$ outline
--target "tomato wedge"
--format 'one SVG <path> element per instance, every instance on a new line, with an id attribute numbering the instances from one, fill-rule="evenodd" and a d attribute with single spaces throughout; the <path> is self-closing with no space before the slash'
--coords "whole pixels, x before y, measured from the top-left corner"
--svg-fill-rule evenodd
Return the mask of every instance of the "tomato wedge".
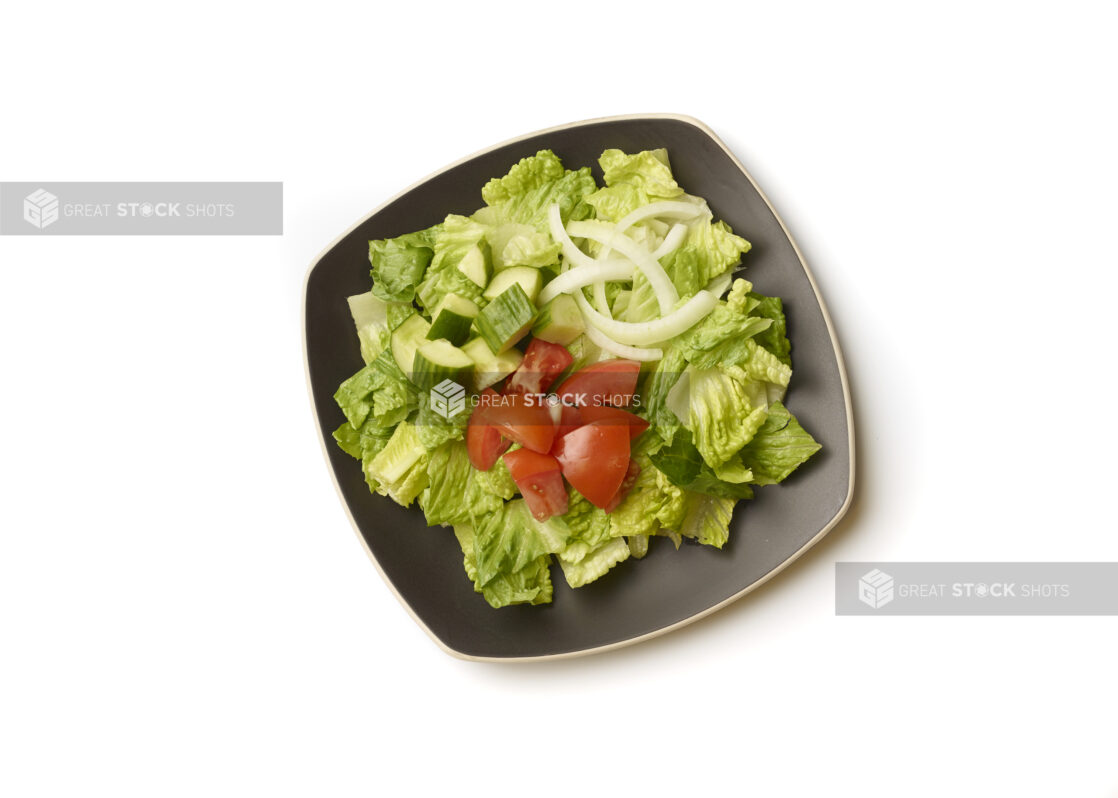
<path id="1" fill-rule="evenodd" d="M 583 425 L 585 423 L 580 409 L 572 406 L 564 405 L 560 405 L 561 415 L 555 439 L 556 441 L 563 436 Z"/>
<path id="2" fill-rule="evenodd" d="M 604 508 L 616 494 L 626 474 L 630 459 L 629 433 L 627 428 L 617 424 L 599 422 L 587 424 L 567 434 L 557 441 L 553 454 L 560 464 L 563 474 L 572 486 L 596 506 Z"/>
<path id="3" fill-rule="evenodd" d="M 546 392 L 558 376 L 572 364 L 574 358 L 564 346 L 535 338 L 530 343 L 519 367 L 509 378 L 504 389 L 504 393 L 538 394 Z"/>
<path id="4" fill-rule="evenodd" d="M 586 423 L 601 421 L 605 423 L 624 425 L 628 427 L 630 440 L 636 439 L 640 435 L 650 426 L 648 421 L 628 411 L 604 405 L 589 405 L 578 410 L 582 420 Z"/>
<path id="5" fill-rule="evenodd" d="M 630 460 L 628 468 L 622 482 L 615 495 L 603 509 L 607 513 L 611 513 L 622 503 L 634 486 L 640 473 L 640 467 L 635 461 Z"/>
<path id="6" fill-rule="evenodd" d="M 610 360 L 597 363 L 580 370 L 564 381 L 556 392 L 563 400 L 576 402 L 579 407 L 608 404 L 620 407 L 629 404 L 635 392 L 640 370 L 640 362 L 626 360 Z"/>
<path id="7" fill-rule="evenodd" d="M 558 461 L 550 455 L 542 454 L 523 448 L 504 454 L 504 461 L 525 500 L 529 510 L 537 521 L 544 521 L 554 515 L 566 514 L 568 507 L 568 496 Z"/>
<path id="8" fill-rule="evenodd" d="M 510 441 L 502 439 L 500 431 L 490 423 L 486 415 L 490 401 L 500 396 L 489 387 L 482 392 L 478 405 L 474 408 L 468 421 L 466 435 L 468 457 L 473 467 L 482 471 L 487 471 L 494 465 L 501 454 L 511 445 Z"/>
<path id="9" fill-rule="evenodd" d="M 485 411 L 485 419 L 498 430 L 500 434 L 535 452 L 546 453 L 550 450 L 556 434 L 556 424 L 546 403 L 531 395 L 498 395 L 494 394 L 495 398 Z"/>

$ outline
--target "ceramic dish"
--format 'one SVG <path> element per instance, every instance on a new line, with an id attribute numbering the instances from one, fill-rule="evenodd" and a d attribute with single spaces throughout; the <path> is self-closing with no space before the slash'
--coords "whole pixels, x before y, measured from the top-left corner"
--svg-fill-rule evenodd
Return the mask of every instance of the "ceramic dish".
<path id="1" fill-rule="evenodd" d="M 850 504 L 854 477 L 853 429 L 849 392 L 837 340 L 813 278 L 783 223 L 739 161 L 710 129 L 696 119 L 671 115 L 642 115 L 590 120 L 533 133 L 498 145 L 449 166 L 389 200 L 345 232 L 318 257 L 307 272 L 304 301 L 304 352 L 312 403 L 320 437 L 336 486 L 367 552 L 407 610 L 445 651 L 461 658 L 495 660 L 555 658 L 599 651 L 649 638 L 707 615 L 767 581 L 835 526 Z M 330 433 L 344 420 L 332 397 L 339 383 L 362 365 L 345 297 L 369 290 L 368 241 L 426 228 L 450 213 L 469 214 L 481 206 L 480 187 L 521 158 L 550 147 L 570 169 L 591 164 L 600 183 L 597 156 L 608 147 L 632 152 L 666 146 L 676 179 L 687 191 L 707 199 L 715 215 L 754 244 L 742 263 L 758 291 L 784 299 L 794 368 L 787 406 L 824 448 L 782 485 L 767 487 L 735 509 L 729 542 L 723 550 L 685 543 L 678 553 L 666 539 L 655 540 L 644 560 L 625 563 L 591 585 L 572 591 L 553 567 L 554 599 L 551 605 L 490 608 L 463 574 L 461 551 L 449 529 L 427 526 L 419 508 L 406 509 L 368 491 L 360 467 L 335 445 Z"/>

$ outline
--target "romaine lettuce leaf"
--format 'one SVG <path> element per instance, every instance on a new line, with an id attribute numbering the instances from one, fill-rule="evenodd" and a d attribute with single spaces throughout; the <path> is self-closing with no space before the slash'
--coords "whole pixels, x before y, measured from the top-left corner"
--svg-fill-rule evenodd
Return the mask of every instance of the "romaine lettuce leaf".
<path id="1" fill-rule="evenodd" d="M 506 500 L 512 499 L 518 493 L 518 488 L 509 471 L 503 458 L 499 458 L 494 466 L 485 472 L 475 471 L 475 481 L 479 487 L 487 492 Z"/>
<path id="2" fill-rule="evenodd" d="M 356 429 L 361 428 L 370 417 L 377 426 L 389 428 L 405 419 L 415 403 L 415 391 L 395 362 L 389 350 L 384 350 L 368 365 L 342 383 L 333 397 L 351 425 Z"/>
<path id="3" fill-rule="evenodd" d="M 822 448 L 781 403 L 775 401 L 769 407 L 767 419 L 750 442 L 741 451 L 742 462 L 752 471 L 755 482 L 760 485 L 779 483 L 800 465 Z"/>
<path id="4" fill-rule="evenodd" d="M 568 512 L 559 518 L 568 530 L 569 538 L 562 552 L 568 562 L 578 562 L 592 550 L 609 540 L 610 536 L 610 517 L 601 509 L 595 506 L 572 487 L 568 489 Z"/>
<path id="5" fill-rule="evenodd" d="M 475 518 L 487 516 L 499 510 L 502 502 L 501 498 L 485 490 L 476 478 L 479 473 L 470 465 L 466 445 L 462 442 L 455 441 L 443 444 L 431 452 L 427 468 L 428 484 L 419 497 L 419 505 L 423 509 L 429 526 L 468 524 Z"/>
<path id="6" fill-rule="evenodd" d="M 429 455 L 419 438 L 414 426 L 403 420 L 396 428 L 384 448 L 365 464 L 366 478 L 377 482 L 377 491 L 386 493 L 403 506 L 409 506 L 428 484 L 427 466 Z"/>
<path id="7" fill-rule="evenodd" d="M 613 222 L 617 222 L 634 210 L 648 203 L 648 196 L 632 183 L 619 183 L 619 184 L 599 189 L 586 197 L 585 202 L 594 208 L 598 219 Z"/>
<path id="8" fill-rule="evenodd" d="M 634 559 L 641 559 L 648 554 L 650 543 L 651 535 L 628 536 L 626 540 L 629 546 L 631 555 Z"/>
<path id="9" fill-rule="evenodd" d="M 551 183 L 563 177 L 565 170 L 560 159 L 550 150 L 540 150 L 533 156 L 523 158 L 511 167 L 509 171 L 504 177 L 491 179 L 482 189 L 482 199 L 488 205 L 495 205 L 535 190 L 546 184 Z"/>
<path id="10" fill-rule="evenodd" d="M 388 323 L 389 306 L 399 307 L 401 303 L 387 303 L 371 292 L 348 297 L 347 301 L 357 332 L 362 359 L 367 365 L 373 361 L 380 352 L 387 348 L 390 342 L 390 333 Z"/>
<path id="11" fill-rule="evenodd" d="M 660 260 L 675 286 L 681 297 L 688 297 L 705 287 L 711 280 L 727 271 L 740 262 L 741 256 L 752 248 L 749 242 L 734 233 L 724 221 L 712 222 L 709 216 L 688 223 L 686 237 L 680 247 Z"/>
<path id="12" fill-rule="evenodd" d="M 788 386 L 792 372 L 791 368 L 779 360 L 777 356 L 760 346 L 753 340 L 746 340 L 742 345 L 747 357 L 738 364 L 729 366 L 726 370 L 738 375 L 738 370 L 747 379 L 767 383 L 784 388 Z"/>
<path id="13" fill-rule="evenodd" d="M 722 475 L 706 463 L 692 441 L 690 430 L 683 429 L 676 434 L 671 444 L 651 455 L 651 463 L 667 482 L 685 491 L 732 499 L 748 499 L 753 497 L 752 489 L 747 482 L 753 477 L 744 466 L 743 460 L 735 456 L 730 459 L 732 470 L 723 471 Z M 674 529 L 682 521 L 681 512 L 682 496 L 675 496 L 672 509 L 677 514 L 670 520 L 664 520 L 663 525 Z M 626 507 L 624 502 L 615 513 Z M 734 477 L 735 482 L 723 477 Z"/>
<path id="14" fill-rule="evenodd" d="M 678 530 L 682 536 L 696 539 L 700 543 L 721 549 L 728 540 L 729 530 L 735 499 L 712 496 L 700 493 L 688 493 L 687 498 L 687 508 L 685 518 Z"/>
<path id="15" fill-rule="evenodd" d="M 560 552 L 557 557 L 565 578 L 571 588 L 578 588 L 596 580 L 605 574 L 614 566 L 630 556 L 630 547 L 624 538 L 613 538 L 582 554 L 577 561 L 568 559 L 566 552 Z"/>
<path id="16" fill-rule="evenodd" d="M 475 587 L 475 592 L 481 593 L 488 603 L 495 608 L 521 603 L 538 604 L 549 603 L 552 599 L 553 590 L 548 566 L 549 556 L 541 557 L 514 574 L 500 574 L 483 587 L 478 584 L 475 552 L 476 548 L 476 536 L 472 525 L 454 525 L 454 533 L 463 552 L 465 570 Z"/>
<path id="17" fill-rule="evenodd" d="M 475 248 L 481 248 L 484 256 L 489 257 L 489 247 L 485 237 L 487 228 L 467 217 L 452 214 L 447 216 L 432 237 L 433 256 L 422 281 L 415 290 L 417 301 L 429 314 L 447 294 L 454 293 L 479 303 L 484 290 L 457 268 L 462 259 Z"/>
<path id="18" fill-rule="evenodd" d="M 538 523 L 532 517 L 522 499 L 502 504 L 497 511 L 477 520 L 475 524 L 475 553 L 479 584 L 484 587 L 498 576 L 514 574 L 529 566 L 533 561 L 562 549 L 566 546 L 568 537 L 563 525 L 548 522 Z"/>
<path id="19" fill-rule="evenodd" d="M 415 290 L 433 256 L 432 239 L 439 225 L 426 230 L 389 239 L 369 241 L 369 256 L 373 281 L 372 293 L 381 299 L 392 302 L 411 302 L 415 296 Z"/>
<path id="20" fill-rule="evenodd" d="M 679 197 L 683 192 L 673 177 L 666 149 L 662 148 L 627 154 L 618 149 L 608 149 L 600 156 L 599 161 L 607 188 L 623 183 L 634 186 L 648 198 L 654 199 L 667 199 Z M 646 200 L 640 204 L 646 204 L 650 200 Z"/>
<path id="21" fill-rule="evenodd" d="M 694 444 L 706 463 L 713 467 L 721 466 L 743 447 L 753 436 L 764 421 L 767 412 L 765 406 L 754 406 L 743 381 L 736 379 L 720 368 L 690 371 L 688 427 L 694 436 Z"/>
<path id="22" fill-rule="evenodd" d="M 539 231 L 530 225 L 512 222 L 487 227 L 486 235 L 492 254 L 493 269 L 497 271 L 519 265 L 535 267 L 545 267 L 559 262 L 560 245 L 553 241 L 549 233 Z M 484 214 L 475 214 L 475 218 L 485 218 Z"/>
<path id="23" fill-rule="evenodd" d="M 644 536 L 657 533 L 661 526 L 673 528 L 682 523 L 684 508 L 684 491 L 670 480 L 666 474 L 655 465 L 656 456 L 639 455 L 636 459 L 641 470 L 631 491 L 617 508 L 609 516 L 609 531 L 611 536 Z"/>
<path id="24" fill-rule="evenodd" d="M 674 435 L 686 418 L 681 419 L 671 410 L 669 396 L 680 380 L 687 366 L 684 348 L 674 342 L 664 350 L 664 356 L 646 378 L 641 392 L 642 404 L 640 415 L 650 422 L 650 426 L 665 443 L 670 443 Z"/>
<path id="25" fill-rule="evenodd" d="M 749 297 L 757 303 L 750 313 L 761 318 L 771 319 L 772 323 L 769 328 L 757 334 L 756 341 L 767 350 L 777 357 L 784 364 L 790 366 L 791 362 L 790 352 L 791 346 L 787 336 L 786 318 L 783 309 L 782 300 L 778 297 L 769 297 L 750 292 Z"/>
<path id="26" fill-rule="evenodd" d="M 561 219 L 565 225 L 568 221 L 586 219 L 594 210 L 584 202 L 584 197 L 594 191 L 596 186 L 589 169 L 584 167 L 576 171 L 565 170 L 557 156 L 549 150 L 542 150 L 534 156 L 523 159 L 511 168 L 506 177 L 493 179 L 483 188 L 482 195 L 487 206 L 474 214 L 474 221 L 497 228 L 510 223 L 528 226 L 549 237 L 548 208 L 555 203 L 559 203 Z"/>
<path id="27" fill-rule="evenodd" d="M 463 440 L 470 413 L 461 412 L 449 419 L 432 409 L 430 391 L 418 392 L 417 401 L 418 410 L 414 422 L 420 440 L 424 446 L 431 450 L 449 441 Z"/>
<path id="28" fill-rule="evenodd" d="M 679 342 L 685 353 L 685 358 L 697 369 L 702 370 L 741 363 L 750 358 L 749 339 L 768 328 L 772 324 L 771 320 L 750 316 L 735 309 L 725 302 L 720 302 L 708 316 L 681 336 Z"/>

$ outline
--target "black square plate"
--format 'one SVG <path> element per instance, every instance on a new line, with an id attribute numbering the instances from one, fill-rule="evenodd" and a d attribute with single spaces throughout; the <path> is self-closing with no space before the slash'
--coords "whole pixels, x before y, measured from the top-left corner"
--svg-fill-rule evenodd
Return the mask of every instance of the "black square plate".
<path id="1" fill-rule="evenodd" d="M 769 579 L 827 533 L 845 512 L 853 495 L 854 461 L 851 404 L 840 351 L 821 296 L 789 233 L 743 166 L 710 129 L 695 119 L 672 115 L 641 115 L 589 120 L 535 133 L 493 147 L 450 166 L 391 199 L 348 230 L 311 265 L 305 283 L 304 352 L 314 412 L 334 481 L 369 555 L 409 612 L 446 652 L 468 659 L 531 659 L 580 654 L 630 643 L 667 631 L 716 610 Z M 568 588 L 557 567 L 553 567 L 554 603 L 492 609 L 472 587 L 463 570 L 461 551 L 449 528 L 427 527 L 422 512 L 368 492 L 359 465 L 337 447 L 330 434 L 345 420 L 331 397 L 339 384 L 363 365 L 345 298 L 370 289 L 367 241 L 422 229 L 441 221 L 448 213 L 470 214 L 483 204 L 479 192 L 488 179 L 505 174 L 514 162 L 548 147 L 570 168 L 591 165 L 600 183 L 597 157 L 608 147 L 631 152 L 666 146 L 676 179 L 685 190 L 705 198 L 716 215 L 754 245 L 744 259 L 745 274 L 761 293 L 782 297 L 788 317 L 794 372 L 786 404 L 824 448 L 783 484 L 758 489 L 756 499 L 737 504 L 728 545 L 722 550 L 685 543 L 678 552 L 666 538 L 655 538 L 645 559 L 625 561 L 600 580 L 574 591 Z"/>

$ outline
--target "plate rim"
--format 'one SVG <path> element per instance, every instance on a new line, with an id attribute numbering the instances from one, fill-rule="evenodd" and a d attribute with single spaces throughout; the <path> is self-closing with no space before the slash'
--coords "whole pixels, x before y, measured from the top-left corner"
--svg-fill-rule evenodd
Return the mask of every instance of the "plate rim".
<path id="1" fill-rule="evenodd" d="M 765 584 L 797 560 L 831 531 L 846 514 L 853 501 L 855 478 L 855 435 L 852 403 L 844 359 L 830 314 L 806 259 L 785 223 L 766 195 L 739 159 L 708 125 L 693 116 L 673 113 L 634 113 L 585 119 L 536 130 L 496 143 L 449 163 L 402 189 L 349 226 L 314 257 L 304 276 L 300 307 L 300 321 L 304 374 L 318 443 L 337 495 L 354 532 L 384 583 L 413 620 L 442 651 L 455 658 L 466 661 L 510 663 L 552 661 L 596 654 L 640 643 L 676 630 L 717 612 Z M 449 646 L 428 627 L 394 586 L 366 541 L 341 490 L 337 474 L 330 460 L 311 381 L 307 335 L 307 294 L 311 276 L 324 257 L 356 229 L 398 199 L 449 170 L 494 150 L 538 136 L 605 122 L 647 120 L 677 120 L 696 127 L 721 148 L 748 181 L 773 215 L 793 249 L 807 277 L 822 315 L 836 359 L 842 390 L 848 433 L 849 473 L 846 495 L 842 504 L 831 519 L 807 542 L 765 575 L 736 593 L 709 607 L 668 625 L 637 636 L 597 646 L 553 654 L 506 657 L 469 654 Z"/>

